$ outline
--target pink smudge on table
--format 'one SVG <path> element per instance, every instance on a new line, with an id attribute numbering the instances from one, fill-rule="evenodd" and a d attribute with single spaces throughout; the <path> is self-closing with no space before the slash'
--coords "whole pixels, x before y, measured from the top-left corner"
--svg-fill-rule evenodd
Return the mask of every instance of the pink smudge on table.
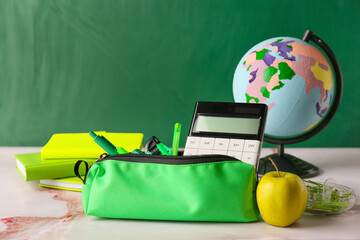
<path id="1" fill-rule="evenodd" d="M 54 200 L 65 201 L 67 208 L 67 212 L 65 215 L 58 217 L 47 217 L 25 216 L 18 216 L 3 218 L 0 219 L 1 222 L 5 224 L 6 228 L 4 231 L 0 232 L 0 239 L 41 239 L 56 238 L 56 236 L 63 236 L 65 232 L 71 228 L 71 223 L 76 219 L 85 215 L 83 208 L 81 196 L 78 192 L 73 192 L 62 190 L 40 190 L 45 191 L 55 195 L 52 197 Z"/>

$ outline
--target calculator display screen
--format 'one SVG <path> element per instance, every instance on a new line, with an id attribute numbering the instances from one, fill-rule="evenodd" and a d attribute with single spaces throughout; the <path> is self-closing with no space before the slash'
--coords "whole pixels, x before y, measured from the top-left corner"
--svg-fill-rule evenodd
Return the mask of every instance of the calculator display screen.
<path id="1" fill-rule="evenodd" d="M 260 122 L 260 118 L 242 118 L 230 117 L 210 116 L 198 115 L 195 122 L 193 131 L 196 132 L 230 133 L 247 134 L 258 134 Z"/>

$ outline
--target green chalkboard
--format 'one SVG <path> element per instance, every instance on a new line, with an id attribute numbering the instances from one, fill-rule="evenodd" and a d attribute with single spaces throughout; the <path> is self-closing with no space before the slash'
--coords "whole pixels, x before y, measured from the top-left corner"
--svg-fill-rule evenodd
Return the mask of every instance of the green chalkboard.
<path id="1" fill-rule="evenodd" d="M 288 36 L 301 38 L 306 29 L 310 29 L 327 42 L 336 55 L 342 67 L 344 78 L 344 95 L 339 110 L 331 123 L 320 133 L 311 139 L 292 146 L 309 147 L 360 147 L 359 116 L 358 110 L 360 82 L 359 54 L 360 36 L 360 1 L 322 0 L 288 1 L 199 0 L 29 0 L 2 0 L 0 6 L 0 146 L 43 146 L 54 132 L 88 132 L 92 130 L 101 130 L 121 132 L 143 132 L 146 139 L 154 134 L 166 144 L 170 145 L 175 122 L 182 123 L 182 140 L 180 146 L 184 145 L 196 101 L 233 101 L 232 88 L 233 74 L 239 61 L 246 51 L 260 41 L 277 36 Z"/>

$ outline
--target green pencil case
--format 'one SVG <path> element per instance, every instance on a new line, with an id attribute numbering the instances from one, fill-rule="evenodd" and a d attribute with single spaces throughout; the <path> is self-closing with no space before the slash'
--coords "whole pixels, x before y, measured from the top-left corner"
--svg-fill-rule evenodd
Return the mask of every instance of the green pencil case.
<path id="1" fill-rule="evenodd" d="M 256 221 L 259 217 L 259 213 L 256 202 L 255 193 L 257 178 L 253 166 L 228 156 L 220 155 L 186 156 L 165 156 L 138 154 L 131 154 L 111 155 L 104 154 L 89 168 L 83 181 L 82 198 L 84 210 L 87 215 L 110 218 L 160 220 L 191 221 L 242 222 Z M 79 160 L 75 166 L 75 174 L 81 178 L 78 172 L 79 167 L 83 161 Z"/>

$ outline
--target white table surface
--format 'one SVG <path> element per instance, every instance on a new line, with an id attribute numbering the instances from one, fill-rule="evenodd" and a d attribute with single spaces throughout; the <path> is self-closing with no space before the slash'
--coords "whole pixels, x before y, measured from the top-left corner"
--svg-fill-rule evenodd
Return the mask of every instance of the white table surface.
<path id="1" fill-rule="evenodd" d="M 23 153 L 39 152 L 41 148 L 37 147 L 0 147 L 0 178 L 1 186 L 0 209 L 0 239 L 150 239 L 250 239 L 360 239 L 360 200 L 357 196 L 355 206 L 350 210 L 339 215 L 325 216 L 304 215 L 298 222 L 286 228 L 274 227 L 267 224 L 261 220 L 251 223 L 207 223 L 125 220 L 105 219 L 84 215 L 81 200 L 81 193 L 61 190 L 50 189 L 39 187 L 37 182 L 25 182 L 15 168 L 14 154 Z M 331 177 L 338 183 L 352 188 L 360 196 L 360 148 L 286 148 L 286 152 L 294 155 L 312 163 L 322 169 L 322 174 L 311 179 L 317 181 L 323 181 Z M 267 148 L 262 150 L 262 157 L 276 150 Z"/>

